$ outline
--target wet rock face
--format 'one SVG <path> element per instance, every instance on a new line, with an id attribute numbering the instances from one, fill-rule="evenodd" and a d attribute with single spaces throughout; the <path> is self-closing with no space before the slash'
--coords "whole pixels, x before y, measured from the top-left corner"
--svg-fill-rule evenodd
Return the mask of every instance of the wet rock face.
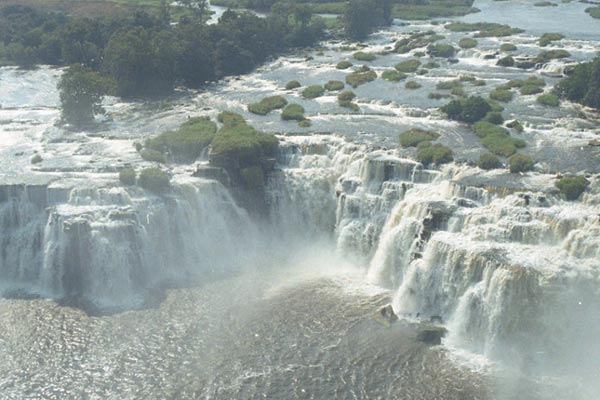
<path id="1" fill-rule="evenodd" d="M 442 341 L 442 338 L 446 335 L 447 331 L 444 327 L 427 326 L 420 329 L 417 334 L 417 340 L 430 345 L 441 345 Z"/>

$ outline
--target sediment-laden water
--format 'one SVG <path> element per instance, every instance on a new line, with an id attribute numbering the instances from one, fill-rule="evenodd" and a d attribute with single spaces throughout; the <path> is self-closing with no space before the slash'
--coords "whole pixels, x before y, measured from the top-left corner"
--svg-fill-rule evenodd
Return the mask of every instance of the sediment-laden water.
<path id="1" fill-rule="evenodd" d="M 509 23 L 527 31 L 507 38 L 480 38 L 477 48 L 459 51 L 456 64 L 443 59 L 426 75 L 409 77 L 422 85 L 417 91 L 379 78 L 356 89 L 358 113 L 339 107 L 334 93 L 309 101 L 283 87 L 294 78 L 306 85 L 344 79 L 347 72 L 334 68 L 340 59 L 352 60 L 352 52 L 336 42 L 324 42 L 322 51 L 284 55 L 251 74 L 214 84 L 200 92 L 180 92 L 165 101 L 144 103 L 106 99 L 107 114 L 96 131 L 73 133 L 54 125 L 59 115 L 56 83 L 62 71 L 43 67 L 30 72 L 0 67 L 0 294 L 0 397 L 8 399 L 291 399 L 596 399 L 599 393 L 600 257 L 600 168 L 598 149 L 587 144 L 598 135 L 598 115 L 567 102 L 555 109 L 538 106 L 534 96 L 517 95 L 506 107 L 505 118 L 521 120 L 528 153 L 538 161 L 535 172 L 519 175 L 500 170 L 486 172 L 469 165 L 485 151 L 474 132 L 444 117 L 437 109 L 447 101 L 427 98 L 438 82 L 469 75 L 486 81 L 486 86 L 463 85 L 468 94 L 487 95 L 497 84 L 534 75 L 545 79 L 548 90 L 571 63 L 593 58 L 598 49 L 600 26 L 583 12 L 584 4 L 573 3 L 541 8 L 527 2 L 480 2 L 474 5 L 483 11 L 459 20 Z M 123 188 L 116 172 L 125 165 L 148 166 L 135 151 L 134 143 L 183 123 L 191 115 L 215 116 L 221 110 L 240 112 L 257 128 L 280 135 L 278 166 L 267 185 L 268 218 L 257 222 L 218 181 L 191 177 L 198 165 L 172 165 L 174 190 L 169 196 L 154 196 L 138 188 Z M 567 36 L 558 45 L 572 53 L 568 59 L 549 62 L 531 70 L 498 67 L 492 55 L 503 42 L 518 45 L 518 55 L 537 55 L 539 34 L 558 30 Z M 436 130 L 459 162 L 433 171 L 414 161 L 414 151 L 398 148 L 397 134 L 412 127 Z M 309 130 L 281 120 L 277 113 L 262 117 L 248 113 L 245 105 L 276 93 L 304 106 L 313 126 Z M 433 30 L 453 44 L 466 34 L 448 32 L 442 24 L 427 22 L 397 24 L 370 37 L 364 51 L 383 52 L 410 32 Z M 591 187 L 577 203 L 562 200 L 553 185 L 556 173 L 590 173 Z M 417 332 L 430 317 L 441 317 L 448 333 L 440 347 L 416 341 Z M 389 302 L 402 320 L 389 328 L 376 322 L 372 316 Z M 382 54 L 369 65 L 379 73 L 414 54 Z M 29 161 L 36 152 L 44 158 L 38 165 Z"/>

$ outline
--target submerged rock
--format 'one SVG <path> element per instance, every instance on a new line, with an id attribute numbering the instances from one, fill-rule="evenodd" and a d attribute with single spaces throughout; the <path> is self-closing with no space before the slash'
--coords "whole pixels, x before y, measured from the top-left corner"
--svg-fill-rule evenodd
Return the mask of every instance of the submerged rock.
<path id="1" fill-rule="evenodd" d="M 419 330 L 417 334 L 417 340 L 430 345 L 441 345 L 441 339 L 445 336 L 447 332 L 446 328 L 439 326 L 431 326 L 429 325 Z"/>

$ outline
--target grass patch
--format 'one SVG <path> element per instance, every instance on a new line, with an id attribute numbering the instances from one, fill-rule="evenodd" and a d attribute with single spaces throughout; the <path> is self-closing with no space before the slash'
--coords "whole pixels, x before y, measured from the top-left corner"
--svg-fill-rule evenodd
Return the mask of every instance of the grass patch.
<path id="1" fill-rule="evenodd" d="M 278 94 L 273 96 L 265 97 L 261 101 L 254 103 L 248 104 L 248 111 L 255 114 L 261 115 L 265 115 L 274 110 L 283 108 L 288 103 L 286 99 Z"/>
<path id="2" fill-rule="evenodd" d="M 544 33 L 540 38 L 537 43 L 542 47 L 544 47 L 555 41 L 559 41 L 563 39 L 564 35 L 560 33 Z"/>
<path id="3" fill-rule="evenodd" d="M 427 51 L 430 56 L 436 57 L 449 58 L 454 56 L 456 49 L 452 45 L 441 43 L 432 44 L 427 47 Z"/>
<path id="4" fill-rule="evenodd" d="M 530 156 L 522 154 L 515 154 L 509 158 L 509 169 L 511 173 L 527 172 L 533 170 L 534 165 L 534 161 Z"/>
<path id="5" fill-rule="evenodd" d="M 477 164 L 479 168 L 486 170 L 496 169 L 501 167 L 503 165 L 502 164 L 497 156 L 491 153 L 485 153 L 480 156 L 480 157 Z"/>
<path id="6" fill-rule="evenodd" d="M 451 162 L 453 161 L 453 153 L 451 149 L 443 145 L 439 144 L 433 144 L 429 141 L 425 141 L 420 143 L 417 148 L 417 152 L 416 157 L 418 161 L 425 165 L 434 164 L 439 165 Z"/>
<path id="7" fill-rule="evenodd" d="M 598 7 L 591 7 L 586 9 L 585 12 L 589 14 L 592 18 L 600 19 L 600 6 L 596 6 Z"/>
<path id="8" fill-rule="evenodd" d="M 504 102 L 509 102 L 512 100 L 513 96 L 513 92 L 505 89 L 497 88 L 496 87 L 489 95 L 490 99 L 497 101 Z"/>
<path id="9" fill-rule="evenodd" d="M 301 87 L 301 86 L 300 82 L 296 80 L 293 80 L 286 83 L 285 88 L 287 90 L 292 90 Z"/>
<path id="10" fill-rule="evenodd" d="M 458 44 L 460 48 L 465 49 L 475 48 L 476 47 L 478 43 L 476 39 L 466 37 L 459 40 Z"/>
<path id="11" fill-rule="evenodd" d="M 329 80 L 324 86 L 324 88 L 328 91 L 337 91 L 342 90 L 345 86 L 344 82 L 337 80 Z"/>
<path id="12" fill-rule="evenodd" d="M 149 148 L 143 148 L 139 153 L 140 155 L 145 161 L 162 163 L 166 163 L 166 158 L 164 154 L 159 151 Z"/>
<path id="13" fill-rule="evenodd" d="M 302 106 L 298 104 L 293 103 L 286 106 L 283 110 L 281 116 L 282 120 L 293 120 L 300 121 L 304 119 L 304 114 L 305 110 Z"/>
<path id="14" fill-rule="evenodd" d="M 152 150 L 161 154 L 167 153 L 176 160 L 181 161 L 193 161 L 200 156 L 204 148 L 210 144 L 216 135 L 217 127 L 215 123 L 206 117 L 194 117 L 182 124 L 178 130 L 164 132 L 154 138 L 148 139 L 145 143 L 146 148 L 139 152 L 145 160 L 143 152 L 144 150 Z M 157 159 L 152 161 L 164 162 Z"/>
<path id="15" fill-rule="evenodd" d="M 306 87 L 301 93 L 304 98 L 311 99 L 317 98 L 321 96 L 325 93 L 325 88 L 319 85 L 313 85 Z"/>
<path id="16" fill-rule="evenodd" d="M 399 63 L 395 65 L 395 69 L 399 72 L 406 73 L 411 73 L 416 72 L 419 67 L 420 67 L 421 63 L 419 60 L 415 59 L 411 59 Z"/>
<path id="17" fill-rule="evenodd" d="M 410 90 L 414 90 L 418 89 L 422 87 L 422 85 L 415 81 L 409 81 L 405 83 L 405 88 Z"/>
<path id="18" fill-rule="evenodd" d="M 433 141 L 439 138 L 441 136 L 437 133 L 416 128 L 414 128 L 404 132 L 399 135 L 399 140 L 402 147 L 416 147 L 421 143 L 427 141 Z"/>
<path id="19" fill-rule="evenodd" d="M 554 50 L 546 50 L 542 51 L 535 57 L 534 62 L 540 63 L 544 63 L 554 59 L 558 59 L 567 58 L 571 56 L 569 52 L 563 49 L 556 49 Z"/>
<path id="20" fill-rule="evenodd" d="M 394 69 L 392 70 L 387 70 L 382 73 L 381 77 L 384 79 L 394 82 L 398 82 L 398 81 L 406 79 L 407 75 Z"/>
<path id="21" fill-rule="evenodd" d="M 590 184 L 588 180 L 581 176 L 574 176 L 572 177 L 563 177 L 558 180 L 555 184 L 556 186 L 565 197 L 569 201 L 577 200 Z"/>
<path id="22" fill-rule="evenodd" d="M 501 57 L 497 62 L 496 65 L 504 67 L 511 67 L 515 65 L 515 61 L 513 57 L 511 56 Z"/>
<path id="23" fill-rule="evenodd" d="M 446 29 L 455 32 L 477 32 L 474 36 L 479 38 L 488 37 L 504 37 L 524 32 L 524 30 L 517 28 L 513 28 L 507 25 L 495 23 L 488 23 L 486 22 L 476 23 L 454 22 L 445 26 Z"/>
<path id="24" fill-rule="evenodd" d="M 165 172 L 158 168 L 152 167 L 154 168 L 147 168 L 142 170 L 139 177 L 138 182 L 139 186 L 147 190 L 157 193 L 162 193 L 168 191 L 170 187 L 170 179 L 169 175 Z"/>
<path id="25" fill-rule="evenodd" d="M 507 43 L 503 43 L 500 47 L 500 51 L 505 52 L 513 52 L 517 50 L 517 46 L 513 45 L 515 44 Z"/>
<path id="26" fill-rule="evenodd" d="M 540 104 L 551 107 L 558 107 L 560 103 L 560 101 L 557 95 L 553 93 L 546 93 L 548 94 L 543 94 L 539 96 L 538 96 L 536 101 Z"/>
<path id="27" fill-rule="evenodd" d="M 337 63 L 336 68 L 337 69 L 343 70 L 349 68 L 353 65 L 350 61 L 344 60 Z"/>
<path id="28" fill-rule="evenodd" d="M 377 77 L 376 71 L 369 70 L 364 72 L 360 71 L 356 71 L 351 73 L 347 75 L 345 79 L 346 83 L 350 85 L 354 88 L 371 81 L 375 80 Z"/>
<path id="29" fill-rule="evenodd" d="M 370 62 L 370 61 L 374 61 L 376 58 L 376 57 L 373 53 L 369 53 L 360 51 L 353 54 L 353 58 L 359 61 Z"/>

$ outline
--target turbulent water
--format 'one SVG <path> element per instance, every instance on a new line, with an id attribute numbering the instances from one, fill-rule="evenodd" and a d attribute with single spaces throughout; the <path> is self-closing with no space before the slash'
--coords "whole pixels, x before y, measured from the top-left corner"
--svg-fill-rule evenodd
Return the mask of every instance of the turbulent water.
<path id="1" fill-rule="evenodd" d="M 468 165 L 486 151 L 470 129 L 445 119 L 436 109 L 446 101 L 427 98 L 438 82 L 470 74 L 487 81 L 486 87 L 464 86 L 467 93 L 487 95 L 498 83 L 535 74 L 552 86 L 568 64 L 593 58 L 598 49 L 600 26 L 583 12 L 584 4 L 573 3 L 539 9 L 528 2 L 479 2 L 475 5 L 483 11 L 460 19 L 509 23 L 527 31 L 514 37 L 481 39 L 477 48 L 459 51 L 457 65 L 446 62 L 426 75 L 414 77 L 423 87 L 413 91 L 382 79 L 357 87 L 359 113 L 338 107 L 335 94 L 308 101 L 282 87 L 294 78 L 309 86 L 346 76 L 334 65 L 352 55 L 337 42 L 325 42 L 322 51 L 282 56 L 249 75 L 219 83 L 197 93 L 181 92 L 167 100 L 150 103 L 124 103 L 115 98 L 106 100 L 107 115 L 95 132 L 72 133 L 54 125 L 59 115 L 56 83 L 62 71 L 45 67 L 30 71 L 0 67 L 0 294 L 0 399 L 241 399 L 258 398 L 281 399 L 595 399 L 599 397 L 600 257 L 600 179 L 590 174 L 591 186 L 579 202 L 562 201 L 553 184 L 556 173 L 599 172 L 598 151 L 586 144 L 598 135 L 598 116 L 569 102 L 554 110 L 536 105 L 535 96 L 516 96 L 503 113 L 524 123 L 525 150 L 538 161 L 535 172 L 520 175 L 498 170 L 486 172 Z M 222 109 L 239 112 L 260 129 L 278 134 L 281 140 L 278 168 L 267 184 L 268 219 L 256 221 L 218 181 L 191 177 L 207 161 L 171 167 L 174 190 L 166 197 L 119 185 L 117 171 L 125 165 L 145 167 L 133 144 L 197 115 L 215 116 Z M 559 30 L 567 36 L 560 44 L 572 54 L 568 59 L 543 65 L 534 71 L 495 67 L 496 60 L 485 58 L 506 41 L 518 45 L 520 54 L 537 55 L 539 33 Z M 413 161 L 414 151 L 398 148 L 397 133 L 412 126 L 440 131 L 440 142 L 453 148 L 457 163 L 432 171 Z M 277 112 L 263 118 L 245 112 L 245 104 L 276 93 L 303 105 L 313 125 L 309 130 L 281 120 Z M 402 24 L 398 20 L 391 29 L 375 33 L 366 43 L 368 51 L 381 52 L 412 31 L 435 30 L 452 43 L 463 37 L 430 22 Z M 442 346 L 431 347 L 415 340 L 421 321 L 439 315 L 448 331 Z M 389 328 L 376 323 L 372 315 L 390 302 L 402 321 Z M 412 55 L 381 55 L 371 64 L 378 73 Z M 37 165 L 29 161 L 36 152 L 44 159 Z"/>

